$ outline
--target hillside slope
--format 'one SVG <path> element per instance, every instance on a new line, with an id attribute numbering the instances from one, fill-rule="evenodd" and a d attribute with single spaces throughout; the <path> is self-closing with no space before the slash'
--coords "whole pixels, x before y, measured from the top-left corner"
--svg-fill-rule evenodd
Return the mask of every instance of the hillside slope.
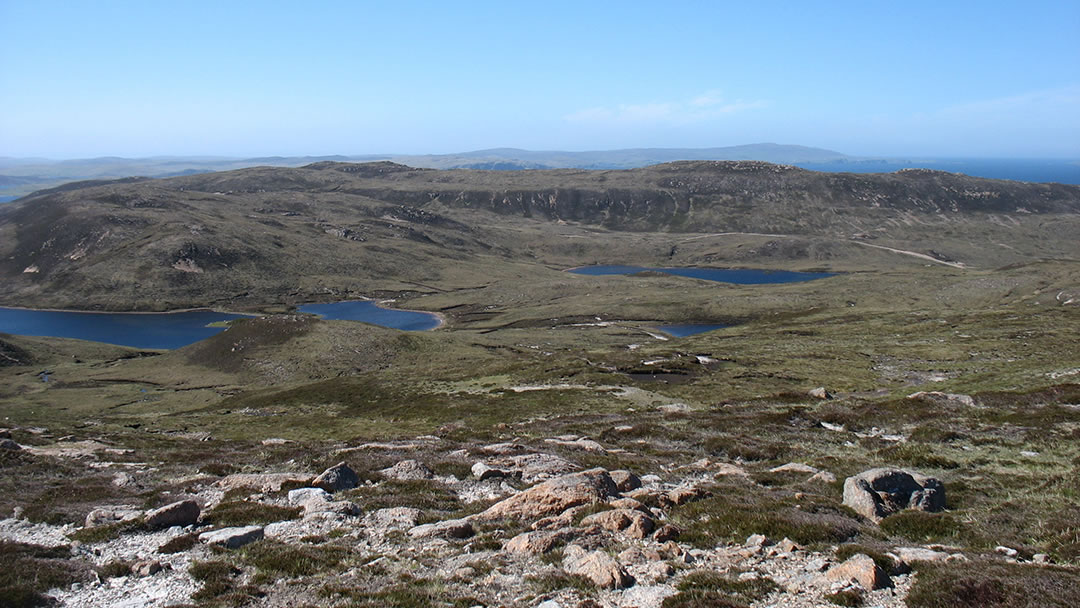
<path id="1" fill-rule="evenodd" d="M 620 171 L 553 170 L 517 172 L 416 169 L 388 162 L 357 164 L 324 161 L 296 169 L 264 167 L 156 180 L 138 179 L 77 184 L 44 191 L 0 209 L 0 304 L 139 310 L 157 310 L 195 306 L 266 306 L 289 302 L 408 291 L 460 289 L 501 276 L 520 276 L 583 263 L 604 262 L 656 263 L 662 254 L 692 252 L 682 263 L 758 263 L 839 268 L 867 251 L 852 242 L 908 252 L 934 261 L 984 267 L 1049 258 L 1075 258 L 1080 234 L 1080 187 L 980 179 L 940 172 L 911 170 L 890 174 L 828 174 L 752 161 L 684 162 Z M 695 256 L 698 235 L 720 233 L 787 235 L 818 241 L 817 245 L 766 242 L 726 262 L 721 255 Z M 661 235 L 661 241 L 643 248 L 647 235 Z"/>

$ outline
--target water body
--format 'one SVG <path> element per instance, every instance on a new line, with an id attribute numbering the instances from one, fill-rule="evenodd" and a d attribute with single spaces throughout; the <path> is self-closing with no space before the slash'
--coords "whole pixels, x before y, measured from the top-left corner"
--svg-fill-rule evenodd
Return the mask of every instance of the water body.
<path id="1" fill-rule="evenodd" d="M 705 280 L 737 284 L 772 284 L 808 281 L 833 276 L 837 273 L 813 272 L 800 272 L 773 270 L 747 269 L 691 268 L 644 267 L 617 265 L 598 265 L 573 268 L 568 271 L 572 273 L 597 276 L 604 275 L 628 275 L 646 271 L 650 271 Z"/>
<path id="2" fill-rule="evenodd" d="M 360 321 L 391 328 L 408 331 L 424 331 L 434 329 L 440 325 L 440 318 L 432 313 L 381 308 L 374 301 L 344 301 L 332 303 L 303 305 L 298 308 L 302 312 L 316 314 L 327 320 L 341 320 Z"/>
<path id="3" fill-rule="evenodd" d="M 34 310 L 0 308 L 0 332 L 28 336 L 72 338 L 147 349 L 175 349 L 214 335 L 225 328 L 206 326 L 211 323 L 240 318 L 244 315 L 206 311 L 197 311 L 166 313 L 104 313 Z"/>
<path id="4" fill-rule="evenodd" d="M 720 324 L 665 324 L 654 327 L 658 330 L 674 337 L 686 337 L 728 327 L 730 325 Z"/>

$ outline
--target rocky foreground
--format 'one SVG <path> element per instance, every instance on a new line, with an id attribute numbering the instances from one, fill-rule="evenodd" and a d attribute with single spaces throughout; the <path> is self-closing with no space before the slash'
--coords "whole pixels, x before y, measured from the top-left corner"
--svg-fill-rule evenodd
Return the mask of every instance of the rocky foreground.
<path id="1" fill-rule="evenodd" d="M 0 522 L 0 538 L 8 549 L 52 551 L 49 559 L 83 565 L 85 577 L 46 593 L 65 606 L 107 607 L 201 605 L 302 606 L 510 606 L 571 607 L 786 606 L 904 606 L 921 564 L 967 562 L 976 556 L 942 545 L 869 547 L 818 542 L 806 547 L 790 539 L 754 534 L 742 541 L 703 547 L 695 541 L 695 525 L 708 525 L 708 511 L 673 523 L 672 512 L 709 499 L 724 478 L 752 482 L 742 463 L 703 460 L 654 472 L 587 468 L 560 455 L 511 442 L 457 449 L 442 456 L 472 463 L 471 471 L 440 475 L 419 460 L 405 458 L 372 474 L 359 474 L 347 463 L 377 453 L 405 454 L 422 445 L 428 454 L 438 438 L 423 436 L 411 442 L 371 443 L 337 449 L 342 462 L 322 472 L 283 470 L 194 477 L 187 494 L 164 506 L 146 511 L 135 505 L 104 505 L 87 513 L 84 526 L 30 523 L 19 512 Z M 875 469 L 847 479 L 842 490 L 846 514 L 869 525 L 904 509 L 939 511 L 945 507 L 945 487 L 938 480 L 896 469 Z M 837 495 L 839 483 L 830 472 L 791 462 L 767 473 L 803 479 L 807 491 L 794 494 L 799 507 L 813 513 L 822 496 Z M 587 454 L 604 450 L 600 443 L 582 436 L 548 438 L 546 444 Z M 998 561 L 1045 568 L 1046 555 L 1022 556 L 1014 549 L 998 547 Z M 432 517 L 434 503 L 449 499 L 465 506 L 450 517 Z M 115 474 L 115 485 L 133 484 L 145 472 L 135 465 Z M 6 440 L 5 451 L 41 450 Z M 393 507 L 384 500 L 395 487 Z"/>

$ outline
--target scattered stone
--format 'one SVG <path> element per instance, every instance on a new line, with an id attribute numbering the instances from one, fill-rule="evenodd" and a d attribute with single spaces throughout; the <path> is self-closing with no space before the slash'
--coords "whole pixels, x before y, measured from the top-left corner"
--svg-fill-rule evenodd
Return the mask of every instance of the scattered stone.
<path id="1" fill-rule="evenodd" d="M 608 504 L 613 508 L 618 509 L 627 509 L 639 511 L 651 516 L 652 514 L 649 508 L 639 501 L 633 498 L 627 497 L 623 497 L 610 500 Z"/>
<path id="2" fill-rule="evenodd" d="M 393 507 L 387 508 L 379 509 L 368 515 L 367 519 L 373 526 L 389 529 L 403 529 L 415 527 L 422 515 L 422 510 L 410 507 Z"/>
<path id="3" fill-rule="evenodd" d="M 101 508 L 90 511 L 85 519 L 84 526 L 88 528 L 117 523 L 124 521 L 130 521 L 136 519 L 143 513 L 138 509 L 122 508 Z"/>
<path id="4" fill-rule="evenodd" d="M 294 506 L 298 506 L 317 501 L 329 501 L 332 497 L 327 491 L 321 488 L 309 487 L 290 490 L 287 496 L 289 504 Z"/>
<path id="5" fill-rule="evenodd" d="M 673 403 L 659 406 L 658 405 L 657 410 L 666 414 L 675 414 L 687 412 L 691 409 L 689 405 L 682 403 Z"/>
<path id="6" fill-rule="evenodd" d="M 645 539 L 654 528 L 654 523 L 652 519 L 639 511 L 626 509 L 612 509 L 587 516 L 581 522 L 581 526 L 598 526 L 603 529 L 616 532 L 624 532 L 632 538 Z"/>
<path id="7" fill-rule="evenodd" d="M 786 537 L 774 546 L 779 553 L 792 553 L 801 549 L 797 543 Z"/>
<path id="8" fill-rule="evenodd" d="M 226 491 L 241 488 L 249 488 L 265 493 L 280 492 L 285 485 L 300 486 L 306 486 L 311 484 L 313 477 L 309 475 L 298 473 L 270 473 L 254 474 L 242 473 L 229 475 L 215 482 L 216 486 Z"/>
<path id="9" fill-rule="evenodd" d="M 897 560 L 909 564 L 913 562 L 930 562 L 943 561 L 949 557 L 948 553 L 931 549 L 919 547 L 899 547 L 894 549 L 891 553 Z"/>
<path id="10" fill-rule="evenodd" d="M 532 520 L 561 513 L 572 507 L 600 502 L 618 493 L 613 481 L 604 469 L 597 468 L 586 471 L 562 476 L 539 484 L 520 493 L 500 501 L 475 517 L 481 520 L 508 518 Z"/>
<path id="11" fill-rule="evenodd" d="M 770 473 L 782 473 L 789 472 L 796 473 L 817 474 L 820 470 L 804 463 L 795 463 L 793 462 L 775 467 L 769 470 Z"/>
<path id="12" fill-rule="evenodd" d="M 1032 556 L 1032 562 L 1038 564 L 1048 564 L 1052 563 L 1049 555 L 1044 553 L 1037 553 Z"/>
<path id="13" fill-rule="evenodd" d="M 878 468 L 869 470 L 846 479 L 844 484 L 843 503 L 868 518 L 876 522 L 893 513 L 906 509 L 914 509 L 932 512 L 941 511 L 945 506 L 945 487 L 939 480 L 897 469 Z"/>
<path id="14" fill-rule="evenodd" d="M 264 537 L 264 528 L 260 526 L 244 526 L 242 527 L 231 527 L 203 533 L 199 535 L 199 541 L 210 545 L 221 546 L 231 550 L 251 543 L 260 540 Z"/>
<path id="15" fill-rule="evenodd" d="M 810 477 L 807 481 L 814 481 L 829 484 L 835 483 L 837 479 L 835 475 L 831 472 L 822 470 Z"/>
<path id="16" fill-rule="evenodd" d="M 597 587 L 613 589 L 620 589 L 632 586 L 633 580 L 623 568 L 609 555 L 602 551 L 588 551 L 575 543 L 564 548 L 562 567 L 567 573 L 573 575 L 580 575 L 590 579 Z"/>
<path id="17" fill-rule="evenodd" d="M 453 520 L 447 520 L 435 523 L 421 525 L 411 528 L 408 532 L 410 537 L 419 539 L 424 538 L 455 538 L 459 539 L 473 536 L 475 532 L 471 523 L 465 519 L 455 519 Z"/>
<path id="18" fill-rule="evenodd" d="M 666 499 L 666 502 L 674 506 L 678 506 L 706 498 L 712 494 L 700 488 L 694 487 L 679 487 L 668 492 L 663 498 Z"/>
<path id="19" fill-rule="evenodd" d="M 485 481 L 489 479 L 494 479 L 503 478 L 511 476 L 510 472 L 497 468 L 492 467 L 482 462 L 477 462 L 472 466 L 471 471 L 474 477 L 481 481 Z"/>
<path id="20" fill-rule="evenodd" d="M 312 481 L 312 486 L 324 489 L 328 492 L 333 492 L 355 488 L 360 484 L 359 476 L 345 462 L 341 462 L 324 471 Z"/>
<path id="21" fill-rule="evenodd" d="M 1015 558 L 1019 554 L 1018 550 L 1009 547 L 1003 546 L 995 546 L 995 552 L 1009 558 Z"/>
<path id="22" fill-rule="evenodd" d="M 666 562 L 652 562 L 646 566 L 643 577 L 644 581 L 653 584 L 660 583 L 666 580 L 675 574 L 675 568 L 670 564 Z"/>
<path id="23" fill-rule="evenodd" d="M 609 474 L 619 492 L 627 492 L 641 487 L 642 483 L 640 478 L 632 472 L 625 470 L 612 470 Z"/>
<path id="24" fill-rule="evenodd" d="M 198 520 L 201 510 L 197 502 L 189 499 L 177 502 L 146 512 L 144 523 L 149 529 L 159 529 L 177 526 L 187 526 L 195 524 Z"/>
<path id="25" fill-rule="evenodd" d="M 813 398 L 824 400 L 830 400 L 834 398 L 832 394 L 824 387 L 817 387 L 808 391 L 808 395 Z"/>
<path id="26" fill-rule="evenodd" d="M 546 480 L 578 470 L 580 467 L 561 457 L 545 453 L 535 453 L 533 454 L 522 454 L 495 461 L 488 461 L 490 466 L 514 472 L 515 476 L 520 475 L 521 479 L 528 484 Z"/>
<path id="27" fill-rule="evenodd" d="M 566 447 L 576 448 L 591 452 L 605 452 L 606 450 L 597 442 L 591 439 L 585 438 L 563 439 L 565 438 L 547 438 L 545 442 Z"/>
<path id="28" fill-rule="evenodd" d="M 746 539 L 744 546 L 750 548 L 763 548 L 772 544 L 766 536 L 759 534 L 753 534 Z"/>
<path id="29" fill-rule="evenodd" d="M 908 399 L 924 399 L 937 400 L 954 401 L 969 407 L 976 407 L 975 399 L 972 396 L 964 394 L 955 394 L 936 391 L 920 391 L 907 396 Z"/>
<path id="30" fill-rule="evenodd" d="M 644 586 L 635 586 L 620 593 L 619 608 L 647 608 L 660 607 L 663 603 L 665 599 L 676 594 L 677 590 L 671 586 L 665 585 L 648 585 Z"/>
<path id="31" fill-rule="evenodd" d="M 132 574 L 138 577 L 147 577 L 162 571 L 164 568 L 161 562 L 157 560 L 143 560 L 135 563 L 131 568 Z"/>
<path id="32" fill-rule="evenodd" d="M 430 469 L 420 462 L 415 460 L 403 460 L 388 468 L 378 471 L 388 478 L 402 481 L 421 480 L 432 479 L 435 475 Z"/>
<path id="33" fill-rule="evenodd" d="M 653 533 L 653 538 L 656 542 L 665 543 L 669 541 L 677 540 L 681 533 L 681 530 L 677 527 L 671 524 L 664 524 Z"/>
<path id="34" fill-rule="evenodd" d="M 827 581 L 843 583 L 855 582 L 866 590 L 875 590 L 892 586 L 890 578 L 874 561 L 871 557 L 863 554 L 856 554 L 844 562 L 829 569 L 824 575 Z"/>
<path id="35" fill-rule="evenodd" d="M 292 440 L 281 438 L 268 438 L 261 441 L 261 445 L 268 446 L 283 445 L 293 443 L 295 442 Z"/>
<path id="36" fill-rule="evenodd" d="M 523 556 L 538 555 L 550 552 L 560 544 L 572 537 L 572 532 L 567 529 L 557 531 L 533 531 L 520 534 L 510 539 L 503 547 L 504 552 L 514 555 Z"/>

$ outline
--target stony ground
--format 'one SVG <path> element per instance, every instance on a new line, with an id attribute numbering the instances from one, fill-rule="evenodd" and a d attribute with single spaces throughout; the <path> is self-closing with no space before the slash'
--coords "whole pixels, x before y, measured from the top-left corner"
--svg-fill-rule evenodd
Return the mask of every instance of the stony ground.
<path id="1" fill-rule="evenodd" d="M 199 605 L 300 606 L 430 606 L 653 607 L 704 606 L 802 607 L 840 605 L 904 607 L 919 564 L 967 562 L 974 557 L 944 545 L 879 546 L 873 550 L 819 542 L 807 547 L 788 539 L 755 534 L 742 542 L 696 543 L 686 517 L 673 518 L 674 512 L 708 500 L 729 478 L 753 484 L 744 463 L 701 461 L 655 471 L 588 469 L 566 457 L 567 450 L 587 455 L 607 450 L 598 440 L 576 436 L 549 437 L 544 444 L 561 448 L 558 453 L 511 441 L 460 448 L 441 454 L 440 439 L 426 435 L 413 440 L 345 446 L 334 453 L 344 461 L 322 472 L 284 469 L 194 478 L 176 502 L 148 512 L 133 504 L 104 506 L 87 513 L 85 526 L 30 523 L 18 512 L 0 522 L 0 541 L 70 550 L 70 560 L 91 565 L 90 575 L 46 593 L 63 606 L 108 607 Z M 469 471 L 439 475 L 419 460 L 406 458 L 363 478 L 346 463 L 378 453 L 407 456 L 412 452 L 473 463 Z M 839 499 L 833 474 L 798 462 L 771 468 L 769 473 L 801 478 L 811 491 L 794 494 L 812 512 L 819 495 Z M 116 468 L 114 483 L 127 484 L 150 472 L 137 466 Z M 1003 546 L 998 561 L 1043 568 Z M 448 511 L 439 501 L 461 505 Z"/>

